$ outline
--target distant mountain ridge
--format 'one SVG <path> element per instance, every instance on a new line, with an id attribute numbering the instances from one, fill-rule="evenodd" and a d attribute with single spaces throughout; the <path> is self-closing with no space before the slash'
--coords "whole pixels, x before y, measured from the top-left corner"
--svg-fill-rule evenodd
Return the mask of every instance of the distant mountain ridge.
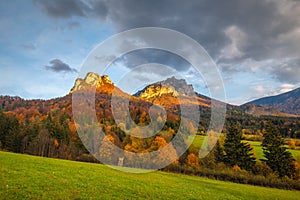
<path id="1" fill-rule="evenodd" d="M 281 94 L 273 96 L 266 97 L 262 98 L 249 102 L 243 105 L 248 105 L 252 104 L 261 106 L 266 107 L 271 107 L 285 113 L 297 115 L 299 116 L 300 114 L 300 88 L 297 88 L 297 89 Z"/>
<path id="2" fill-rule="evenodd" d="M 196 104 L 202 107 L 210 108 L 212 99 L 209 97 L 196 93 L 192 85 L 188 84 L 184 79 L 178 79 L 173 76 L 162 81 L 150 84 L 143 88 L 143 89 L 132 95 L 140 100 L 167 106 L 179 105 L 178 98 L 179 96 L 181 100 L 181 103 L 188 104 Z M 280 116 L 293 117 L 300 116 L 300 88 L 278 95 L 261 98 L 247 103 L 240 106 L 234 106 L 226 103 L 228 109 L 237 109 L 248 114 L 256 116 L 260 116 L 264 115 L 269 116 Z M 126 96 L 129 95 L 122 91 L 117 87 L 116 87 L 107 75 L 100 76 L 96 73 L 88 72 L 84 79 L 80 78 L 76 79 L 74 86 L 70 91 L 71 94 L 77 91 L 95 88 L 99 91 L 105 91 L 111 93 L 115 88 L 119 91 L 118 93 Z M 196 98 L 191 98 L 192 96 L 196 96 Z M 224 101 L 219 103 L 225 103 Z"/>
<path id="3" fill-rule="evenodd" d="M 195 104 L 203 109 L 211 109 L 211 102 L 213 99 L 204 95 L 195 92 L 193 86 L 189 84 L 183 79 L 178 79 L 174 77 L 167 78 L 166 80 L 150 84 L 143 89 L 132 95 L 126 93 L 121 90 L 110 80 L 109 76 L 105 75 L 101 76 L 90 71 L 85 77 L 76 79 L 74 85 L 70 91 L 70 93 L 63 97 L 46 100 L 25 100 L 18 97 L 0 96 L 0 110 L 9 111 L 24 107 L 30 109 L 33 105 L 38 108 L 41 113 L 46 113 L 54 107 L 70 107 L 72 95 L 75 92 L 79 92 L 82 90 L 92 90 L 96 89 L 98 96 L 100 95 L 102 100 L 104 93 L 111 95 L 113 91 L 119 96 L 129 98 L 133 98 L 137 101 L 145 102 L 163 105 L 169 108 L 173 108 L 181 104 Z M 300 88 L 299 88 L 289 92 L 275 96 L 267 97 L 252 101 L 240 106 L 231 105 L 224 102 L 218 102 L 227 105 L 227 110 L 230 111 L 234 110 L 243 113 L 254 116 L 270 116 L 293 117 L 300 117 Z M 109 100 L 109 96 L 105 97 L 105 101 Z M 18 109 L 18 113 L 22 113 L 22 109 Z M 190 98 L 193 94 L 197 98 Z M 57 102 L 60 105 L 54 106 Z M 178 99 L 180 96 L 180 104 Z"/>

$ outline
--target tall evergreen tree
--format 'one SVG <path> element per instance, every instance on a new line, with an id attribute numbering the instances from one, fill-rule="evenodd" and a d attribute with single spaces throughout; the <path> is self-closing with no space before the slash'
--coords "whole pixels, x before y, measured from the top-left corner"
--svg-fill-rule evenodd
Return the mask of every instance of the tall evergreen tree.
<path id="1" fill-rule="evenodd" d="M 267 159 L 262 159 L 274 172 L 278 173 L 279 177 L 289 176 L 288 177 L 292 178 L 295 173 L 295 166 L 293 165 L 293 161 L 295 161 L 292 155 L 288 150 L 287 152 L 287 148 L 282 145 L 284 145 L 284 141 L 280 134 L 278 129 L 272 124 L 268 122 L 265 129 L 264 138 L 262 143 L 264 156 Z"/>
<path id="2" fill-rule="evenodd" d="M 217 141 L 215 148 L 214 154 L 215 156 L 215 161 L 218 162 L 223 162 L 224 160 L 224 150 L 219 141 Z"/>
<path id="3" fill-rule="evenodd" d="M 227 166 L 231 166 L 238 165 L 241 169 L 251 170 L 252 168 L 255 164 L 256 160 L 253 156 L 252 149 L 248 143 L 246 143 L 242 142 L 242 133 L 239 129 L 235 124 L 231 123 L 227 129 L 227 133 L 224 145 L 225 156 L 224 157 L 224 162 Z"/>

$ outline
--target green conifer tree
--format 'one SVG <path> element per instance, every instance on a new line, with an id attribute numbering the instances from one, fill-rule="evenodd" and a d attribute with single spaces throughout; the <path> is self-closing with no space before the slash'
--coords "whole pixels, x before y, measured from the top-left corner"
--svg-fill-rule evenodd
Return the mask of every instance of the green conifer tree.
<path id="1" fill-rule="evenodd" d="M 291 178 L 294 176 L 295 172 L 295 167 L 293 163 L 294 159 L 292 155 L 287 149 L 284 145 L 284 141 L 280 134 L 278 130 L 273 124 L 269 123 L 268 123 L 265 130 L 264 134 L 264 138 L 262 143 L 263 149 L 263 151 L 265 159 L 261 159 L 275 172 L 278 173 L 278 176 L 281 177 L 287 176 Z"/>
<path id="2" fill-rule="evenodd" d="M 224 157 L 224 162 L 227 166 L 231 166 L 238 165 L 241 169 L 250 170 L 251 170 L 255 163 L 256 162 L 254 157 L 253 156 L 252 149 L 248 143 L 246 143 L 242 142 L 242 134 L 241 132 L 236 125 L 232 123 L 227 129 L 227 133 L 224 145 L 225 156 Z"/>

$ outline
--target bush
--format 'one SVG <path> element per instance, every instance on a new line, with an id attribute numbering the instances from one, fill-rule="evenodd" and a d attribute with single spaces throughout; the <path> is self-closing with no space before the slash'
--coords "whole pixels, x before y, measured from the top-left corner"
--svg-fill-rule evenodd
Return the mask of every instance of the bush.
<path id="1" fill-rule="evenodd" d="M 261 175 L 265 177 L 272 173 L 272 169 L 267 165 L 266 164 L 265 162 L 257 162 L 254 166 L 252 170 L 253 174 L 257 175 Z"/>
<path id="2" fill-rule="evenodd" d="M 234 169 L 224 166 L 224 164 L 219 164 L 213 169 L 206 168 L 201 166 L 199 169 L 191 168 L 193 167 L 179 165 L 175 166 L 169 166 L 163 169 L 163 171 L 188 174 L 191 175 L 195 175 L 212 179 L 232 182 L 244 184 L 248 184 L 275 188 L 284 189 L 296 190 L 300 190 L 300 186 L 299 182 L 291 179 L 287 177 L 282 178 L 278 178 L 278 175 L 273 173 L 269 173 L 269 170 L 264 164 L 255 166 L 261 174 L 256 175 L 250 172 L 244 170 L 236 171 Z M 264 172 L 266 176 L 262 175 Z"/>

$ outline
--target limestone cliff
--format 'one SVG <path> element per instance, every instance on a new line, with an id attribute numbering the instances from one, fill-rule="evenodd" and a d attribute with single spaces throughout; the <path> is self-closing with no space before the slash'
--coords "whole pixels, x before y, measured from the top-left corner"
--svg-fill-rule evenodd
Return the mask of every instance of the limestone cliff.
<path id="1" fill-rule="evenodd" d="M 95 88 L 95 87 L 98 88 L 105 86 L 109 86 L 109 87 L 113 86 L 113 84 L 108 76 L 106 75 L 101 76 L 95 73 L 91 72 L 89 72 L 84 79 L 78 78 L 78 80 L 77 78 L 73 87 L 70 91 L 70 93 L 84 89 L 88 89 L 92 87 Z"/>

